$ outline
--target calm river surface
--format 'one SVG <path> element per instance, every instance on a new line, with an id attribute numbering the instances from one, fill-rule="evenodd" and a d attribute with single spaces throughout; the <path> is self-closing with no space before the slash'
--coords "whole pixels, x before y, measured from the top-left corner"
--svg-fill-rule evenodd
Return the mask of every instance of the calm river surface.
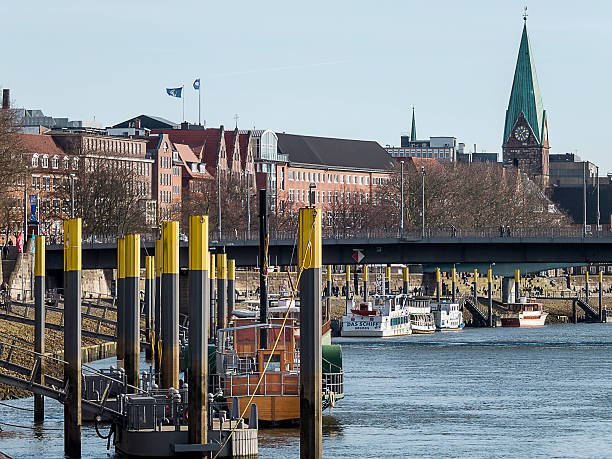
<path id="1" fill-rule="evenodd" d="M 553 325 L 538 329 L 468 329 L 461 332 L 385 339 L 336 339 L 343 346 L 346 396 L 331 413 L 324 416 L 324 458 L 450 457 L 612 457 L 612 324 L 581 324 L 576 325 Z M 32 427 L 31 412 L 12 410 L 0 404 L 0 421 L 27 426 L 18 428 L 0 424 L 0 451 L 15 457 L 62 457 L 62 407 L 54 401 L 47 401 L 48 420 L 43 428 L 36 430 Z M 299 429 L 276 429 L 260 431 L 260 458 L 299 458 Z M 108 457 L 105 441 L 98 439 L 92 428 L 84 428 L 83 452 L 86 457 Z M 8 402 L 15 406 L 32 407 L 32 398 Z"/>

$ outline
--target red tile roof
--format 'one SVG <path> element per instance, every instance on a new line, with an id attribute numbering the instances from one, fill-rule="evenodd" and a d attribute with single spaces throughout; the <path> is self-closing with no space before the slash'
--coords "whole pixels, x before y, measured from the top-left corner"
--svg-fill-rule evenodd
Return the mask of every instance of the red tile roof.
<path id="1" fill-rule="evenodd" d="M 157 133 L 159 134 L 163 133 L 167 134 L 172 142 L 183 144 L 190 146 L 195 153 L 209 166 L 216 168 L 216 161 L 217 153 L 219 148 L 220 132 L 220 128 L 209 128 L 211 129 L 196 130 L 168 129 L 152 130 L 153 134 Z"/>
<path id="2" fill-rule="evenodd" d="M 39 134 L 27 134 L 19 133 L 18 136 L 23 146 L 28 153 L 32 153 L 54 155 L 64 155 L 66 154 L 55 141 L 53 137 L 49 135 Z"/>
<path id="3" fill-rule="evenodd" d="M 239 136 L 240 156 L 241 162 L 241 166 L 242 170 L 245 170 L 246 166 L 247 157 L 248 149 L 248 145 L 249 141 L 250 133 L 248 134 L 240 134 Z"/>
<path id="4" fill-rule="evenodd" d="M 188 162 L 193 163 L 200 163 L 199 159 L 194 153 L 189 146 L 184 144 L 174 143 L 174 145 L 182 161 L 186 163 Z"/>

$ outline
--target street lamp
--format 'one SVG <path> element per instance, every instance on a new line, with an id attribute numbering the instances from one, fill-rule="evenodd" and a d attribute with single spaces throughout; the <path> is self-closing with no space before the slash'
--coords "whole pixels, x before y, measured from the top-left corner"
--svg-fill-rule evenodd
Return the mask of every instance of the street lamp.
<path id="1" fill-rule="evenodd" d="M 404 161 L 401 161 L 401 185 L 400 183 L 401 191 L 401 209 L 400 228 L 400 232 L 401 236 L 403 236 L 404 228 Z"/>
<path id="2" fill-rule="evenodd" d="M 75 215 L 74 210 L 74 183 L 75 175 L 74 173 L 70 173 L 70 203 L 71 209 L 70 211 L 71 219 L 74 219 Z"/>
<path id="3" fill-rule="evenodd" d="M 425 235 L 425 175 L 426 175 L 424 166 L 421 166 L 422 178 L 422 213 L 421 211 L 422 219 L 422 236 L 424 239 Z"/>
<path id="4" fill-rule="evenodd" d="M 310 183 L 309 186 L 309 204 L 310 206 L 314 206 L 315 202 L 315 192 L 316 184 L 314 183 Z"/>

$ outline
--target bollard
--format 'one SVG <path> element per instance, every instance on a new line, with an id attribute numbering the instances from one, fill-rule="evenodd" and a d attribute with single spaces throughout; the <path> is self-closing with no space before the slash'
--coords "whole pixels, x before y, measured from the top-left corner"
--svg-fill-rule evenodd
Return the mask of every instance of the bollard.
<path id="1" fill-rule="evenodd" d="M 178 389 L 179 369 L 179 345 L 178 324 L 179 288 L 178 284 L 179 266 L 179 231 L 178 222 L 174 221 L 162 222 L 163 265 L 162 270 L 162 312 L 161 335 L 162 346 L 161 371 L 161 388 L 166 389 L 172 387 Z"/>
<path id="2" fill-rule="evenodd" d="M 402 270 L 403 284 L 403 293 L 408 295 L 409 291 L 409 268 L 405 265 Z"/>
<path id="3" fill-rule="evenodd" d="M 215 254 L 209 253 L 209 295 L 210 299 L 209 304 L 209 337 L 214 343 L 216 327 L 216 323 L 215 316 L 216 318 L 215 301 L 215 287 L 216 271 Z"/>
<path id="4" fill-rule="evenodd" d="M 474 304 L 476 307 L 478 304 L 478 293 L 477 289 L 478 277 L 478 270 L 474 268 L 473 284 Z"/>
<path id="5" fill-rule="evenodd" d="M 125 344 L 124 319 L 125 285 L 125 238 L 119 238 L 117 241 L 117 287 L 116 291 L 117 295 L 116 325 L 117 357 L 117 367 L 122 368 L 124 364 Z"/>
<path id="6" fill-rule="evenodd" d="M 155 366 L 156 381 L 158 385 L 160 384 L 161 364 L 161 324 L 162 320 L 161 307 L 161 278 L 163 263 L 163 246 L 161 240 L 155 240 L 155 290 L 154 337 L 152 341 Z"/>
<path id="7" fill-rule="evenodd" d="M 259 245 L 260 281 L 260 316 L 259 320 L 260 324 L 267 324 L 268 318 L 268 288 L 267 284 L 268 258 L 268 245 L 269 239 L 268 228 L 267 189 L 261 189 L 259 193 L 259 214 L 260 222 Z M 268 329 L 263 326 L 260 330 L 260 349 L 267 349 L 268 345 Z"/>
<path id="8" fill-rule="evenodd" d="M 598 294 L 599 298 L 598 307 L 598 317 L 600 322 L 604 321 L 603 320 L 602 314 L 603 294 L 603 289 L 602 291 L 603 283 L 603 272 L 599 270 L 598 277 Z"/>
<path id="9" fill-rule="evenodd" d="M 210 302 L 209 293 L 210 283 L 208 277 L 209 264 L 210 258 L 208 250 L 208 216 L 189 216 L 189 343 L 188 400 L 188 409 L 189 443 L 194 444 L 206 444 L 208 431 L 208 399 L 207 395 L 208 367 L 208 348 L 209 306 Z"/>
<path id="10" fill-rule="evenodd" d="M 390 266 L 386 266 L 385 269 L 385 280 L 384 284 L 385 294 L 388 295 L 390 294 L 391 269 Z"/>
<path id="11" fill-rule="evenodd" d="M 321 225 L 321 210 L 314 208 L 301 208 L 299 215 L 299 234 L 298 251 L 299 269 L 303 270 L 300 277 L 300 307 L 301 313 L 300 330 L 300 459 L 320 459 L 322 455 L 322 385 L 321 376 L 322 372 L 321 309 L 320 305 L 321 291 L 321 266 L 322 252 Z"/>
<path id="12" fill-rule="evenodd" d="M 64 450 L 65 456 L 74 457 L 81 457 L 81 349 L 81 218 L 64 221 L 64 340 L 64 358 L 66 362 L 64 366 L 64 386 L 68 388 L 64 406 Z"/>
<path id="13" fill-rule="evenodd" d="M 346 302 L 348 303 L 351 297 L 351 289 L 350 280 L 351 270 L 349 265 L 345 265 L 345 290 Z"/>
<path id="14" fill-rule="evenodd" d="M 227 263 L 227 307 L 226 326 L 230 326 L 229 325 L 232 319 L 232 315 L 235 305 L 235 259 L 229 259 Z"/>
<path id="15" fill-rule="evenodd" d="M 217 255 L 217 330 L 222 329 L 227 327 L 227 302 L 226 298 L 227 292 L 227 256 L 224 252 Z"/>
<path id="16" fill-rule="evenodd" d="M 125 247 L 124 312 L 123 316 L 124 322 L 123 326 L 124 330 L 124 365 L 127 384 L 135 387 L 139 387 L 140 337 L 140 315 L 139 294 L 140 272 L 140 235 L 136 234 L 128 234 L 125 239 Z M 128 388 L 128 392 L 133 392 L 134 388 Z"/>
<path id="17" fill-rule="evenodd" d="M 520 302 L 521 294 L 520 275 L 520 271 L 519 269 L 515 269 L 515 302 Z"/>
<path id="18" fill-rule="evenodd" d="M 453 267 L 451 273 L 451 288 L 452 292 L 451 293 L 452 303 L 456 303 L 456 271 L 455 267 Z"/>
<path id="19" fill-rule="evenodd" d="M 436 268 L 435 274 L 436 280 L 436 301 L 440 303 L 441 297 L 441 276 L 440 269 Z"/>
<path id="20" fill-rule="evenodd" d="M 41 356 L 45 354 L 45 324 L 46 318 L 45 295 L 45 277 L 46 273 L 45 258 L 45 236 L 37 236 L 35 239 L 35 265 L 34 269 L 35 277 L 34 285 L 35 313 L 34 327 L 35 343 L 34 351 L 40 355 L 40 359 L 35 381 L 37 384 L 44 385 L 45 365 L 45 359 Z M 34 394 L 34 422 L 44 422 L 44 395 Z"/>
<path id="21" fill-rule="evenodd" d="M 586 302 L 588 305 L 589 301 L 589 276 L 588 267 L 587 270 L 585 273 L 585 296 Z"/>
<path id="22" fill-rule="evenodd" d="M 154 346 L 152 338 L 153 334 L 154 310 L 153 306 L 155 293 L 155 275 L 154 256 L 145 256 L 145 279 L 144 302 L 145 328 L 145 335 L 151 346 Z M 146 359 L 149 363 L 152 359 L 152 347 L 146 350 Z"/>
<path id="23" fill-rule="evenodd" d="M 489 268 L 487 273 L 488 287 L 488 323 L 489 327 L 493 327 L 493 313 L 492 290 L 492 270 L 493 269 Z"/>
<path id="24" fill-rule="evenodd" d="M 367 303 L 368 293 L 368 266 L 366 263 L 363 268 L 363 301 Z"/>

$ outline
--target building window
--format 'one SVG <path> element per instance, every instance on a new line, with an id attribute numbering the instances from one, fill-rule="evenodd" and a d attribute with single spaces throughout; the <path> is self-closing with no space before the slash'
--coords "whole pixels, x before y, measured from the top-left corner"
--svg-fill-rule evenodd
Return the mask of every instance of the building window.
<path id="1" fill-rule="evenodd" d="M 289 201 L 292 202 L 294 201 L 294 191 L 293 189 L 289 189 Z"/>
<path id="2" fill-rule="evenodd" d="M 292 181 L 294 180 L 294 171 L 289 171 L 288 174 L 288 179 Z"/>
<path id="3" fill-rule="evenodd" d="M 330 203 L 331 205 L 332 201 L 332 191 L 328 191 L 328 203 Z"/>
<path id="4" fill-rule="evenodd" d="M 32 189 L 35 190 L 40 190 L 41 186 L 41 180 L 39 176 L 32 176 Z"/>
<path id="5" fill-rule="evenodd" d="M 68 169 L 69 167 L 69 157 L 65 156 L 62 160 L 62 166 L 64 169 Z"/>
<path id="6" fill-rule="evenodd" d="M 51 178 L 47 176 L 43 176 L 45 177 L 42 177 L 42 191 L 50 191 L 51 185 Z"/>
<path id="7" fill-rule="evenodd" d="M 36 154 L 35 153 L 32 157 L 32 167 L 38 167 L 39 163 L 39 156 Z"/>
<path id="8" fill-rule="evenodd" d="M 41 159 L 41 167 L 46 168 L 48 168 L 49 164 L 48 163 L 48 155 L 43 155 Z"/>
<path id="9" fill-rule="evenodd" d="M 72 161 L 72 168 L 73 170 L 77 170 L 78 168 L 79 161 L 77 157 L 74 157 Z"/>

